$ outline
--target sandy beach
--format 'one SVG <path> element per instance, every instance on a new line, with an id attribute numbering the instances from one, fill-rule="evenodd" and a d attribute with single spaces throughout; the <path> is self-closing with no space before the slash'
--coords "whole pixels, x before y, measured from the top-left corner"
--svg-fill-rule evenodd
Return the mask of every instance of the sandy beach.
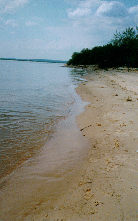
<path id="1" fill-rule="evenodd" d="M 87 137 L 90 143 L 89 158 L 83 163 L 83 167 L 76 176 L 77 177 L 65 195 L 60 198 L 53 209 L 43 216 L 35 220 L 58 220 L 62 221 L 69 220 L 95 220 L 124 220 L 129 221 L 138 219 L 138 116 L 138 74 L 137 70 L 128 72 L 123 69 L 103 71 L 94 71 L 90 68 L 88 68 L 87 82 L 81 84 L 77 89 L 77 93 L 80 94 L 83 100 L 90 102 L 83 113 L 77 117 L 77 122 L 83 137 Z"/>
<path id="2" fill-rule="evenodd" d="M 88 74 L 84 77 L 87 81 L 80 84 L 76 90 L 83 100 L 90 103 L 85 108 L 84 112 L 77 116 L 77 123 L 80 135 L 88 141 L 88 152 L 87 157 L 81 158 L 83 159 L 79 169 L 76 169 L 73 175 L 67 176 L 63 181 L 63 186 L 59 185 L 55 186 L 55 194 L 57 194 L 58 199 L 53 201 L 53 205 L 42 202 L 37 204 L 38 212 L 34 213 L 32 208 L 36 209 L 35 202 L 31 209 L 32 213 L 26 214 L 22 220 L 26 220 L 61 221 L 79 221 L 83 220 L 96 221 L 100 220 L 104 221 L 121 220 L 129 221 L 138 219 L 138 70 L 131 70 L 128 72 L 124 69 L 110 70 L 106 71 L 102 70 L 94 70 L 90 66 L 87 69 Z M 44 183 L 43 188 L 39 188 L 38 193 L 43 193 Z M 33 201 L 33 195 L 29 200 Z M 83 155 L 83 151 L 79 152 Z M 35 193 L 35 198 L 38 196 Z"/>

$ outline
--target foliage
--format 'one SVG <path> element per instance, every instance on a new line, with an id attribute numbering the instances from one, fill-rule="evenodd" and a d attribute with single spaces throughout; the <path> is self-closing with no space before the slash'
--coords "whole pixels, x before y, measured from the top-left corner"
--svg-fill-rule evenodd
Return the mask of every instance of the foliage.
<path id="1" fill-rule="evenodd" d="M 129 28 L 122 32 L 122 35 L 121 33 L 116 31 L 116 34 L 115 34 L 113 39 L 107 45 L 95 47 L 91 49 L 85 48 L 87 49 L 82 49 L 81 52 L 74 52 L 71 59 L 66 63 L 69 65 L 97 65 L 101 68 L 107 68 L 121 66 L 134 67 L 138 67 L 138 27 L 136 27 L 136 30 L 132 28 L 129 27 Z"/>
<path id="2" fill-rule="evenodd" d="M 125 30 L 127 31 L 123 31 L 121 35 L 120 31 L 118 34 L 117 30 L 115 35 L 114 33 L 114 39 L 112 40 L 111 41 L 112 44 L 118 46 L 120 46 L 124 44 L 125 45 L 129 44 L 129 43 L 135 39 L 138 39 L 138 34 L 136 33 L 136 29 L 138 32 L 138 28 L 137 26 L 135 31 L 134 29 L 129 27 L 129 28 Z"/>

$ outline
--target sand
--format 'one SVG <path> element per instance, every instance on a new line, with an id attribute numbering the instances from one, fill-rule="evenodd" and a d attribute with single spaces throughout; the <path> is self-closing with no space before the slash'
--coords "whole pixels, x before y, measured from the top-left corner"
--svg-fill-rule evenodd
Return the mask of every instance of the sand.
<path id="1" fill-rule="evenodd" d="M 76 92 L 79 93 L 84 100 L 90 102 L 83 113 L 77 117 L 77 122 L 83 137 L 87 137 L 90 143 L 89 158 L 83 163 L 83 167 L 76 176 L 77 178 L 64 196 L 61 196 L 56 205 L 52 210 L 47 213 L 47 217 L 41 216 L 42 220 L 56 220 L 65 221 L 96 220 L 128 220 L 138 220 L 138 72 L 136 71 L 119 70 L 97 71 L 93 72 L 89 67 L 86 83 L 81 83 Z"/>
<path id="2" fill-rule="evenodd" d="M 75 175 L 71 176 L 64 180 L 64 187 L 58 189 L 62 192 L 58 195 L 58 199 L 55 201 L 48 207 L 45 205 L 37 205 L 37 207 L 42 207 L 42 211 L 31 215 L 31 213 L 22 220 L 68 221 L 95 220 L 93 221 L 103 220 L 101 221 L 124 220 L 128 221 L 133 220 L 138 220 L 138 74 L 137 70 L 128 72 L 124 69 L 103 71 L 99 70 L 94 71 L 91 67 L 87 68 L 88 73 L 85 77 L 88 81 L 80 84 L 76 91 L 81 96 L 83 100 L 90 103 L 86 107 L 84 112 L 78 115 L 76 119 L 81 136 L 87 140 L 89 145 L 87 157 L 83 159 L 79 170 L 75 170 Z M 55 192 L 59 191 L 55 188 Z"/>

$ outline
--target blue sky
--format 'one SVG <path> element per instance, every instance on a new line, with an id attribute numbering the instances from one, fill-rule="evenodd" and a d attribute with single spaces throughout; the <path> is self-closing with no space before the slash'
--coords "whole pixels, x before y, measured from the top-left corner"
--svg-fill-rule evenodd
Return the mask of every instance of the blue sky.
<path id="1" fill-rule="evenodd" d="M 82 50 L 84 48 L 90 48 L 108 43 L 113 37 L 116 30 L 121 31 L 130 26 L 134 27 L 138 26 L 138 1 L 136 0 L 105 1 L 97 0 L 24 0 L 0 0 L 0 57 L 29 58 L 42 58 L 49 59 L 66 60 L 70 59 L 73 52 Z"/>

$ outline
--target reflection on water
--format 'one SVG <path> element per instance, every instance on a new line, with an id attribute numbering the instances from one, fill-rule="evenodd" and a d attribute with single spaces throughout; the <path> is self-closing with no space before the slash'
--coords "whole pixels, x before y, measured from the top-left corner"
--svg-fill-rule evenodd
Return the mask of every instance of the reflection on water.
<path id="1" fill-rule="evenodd" d="M 0 131 L 0 138 L 1 142 L 0 151 L 0 178 L 8 174 L 17 166 L 25 160 L 36 153 L 42 147 L 52 134 L 53 128 L 58 119 L 68 114 L 70 106 L 73 101 L 74 82 L 78 82 L 80 78 L 77 74 L 69 69 L 61 67 L 61 64 L 56 64 L 28 62 L 6 61 L 0 61 L 0 92 L 1 96 L 0 111 L 0 122 L 1 126 Z"/>

